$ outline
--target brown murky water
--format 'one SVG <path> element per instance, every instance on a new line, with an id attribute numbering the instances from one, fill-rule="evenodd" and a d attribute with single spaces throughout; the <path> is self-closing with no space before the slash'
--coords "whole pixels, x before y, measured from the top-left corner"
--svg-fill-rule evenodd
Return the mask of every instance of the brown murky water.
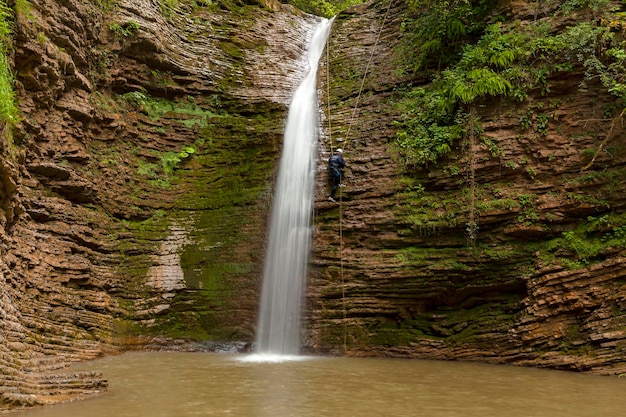
<path id="1" fill-rule="evenodd" d="M 86 400 L 14 413 L 18 417 L 181 417 L 204 416 L 261 417 L 383 417 L 388 416 L 455 417 L 626 417 L 626 379 L 506 366 L 433 361 L 354 358 L 311 358 L 273 363 L 245 361 L 248 357 L 240 355 L 193 353 L 130 353 L 79 365 L 81 369 L 97 369 L 103 371 L 110 384 L 108 392 Z"/>

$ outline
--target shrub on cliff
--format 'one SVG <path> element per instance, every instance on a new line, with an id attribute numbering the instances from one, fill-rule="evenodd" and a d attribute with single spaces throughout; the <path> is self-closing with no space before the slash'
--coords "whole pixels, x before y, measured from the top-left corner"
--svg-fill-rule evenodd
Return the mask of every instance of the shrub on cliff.
<path id="1" fill-rule="evenodd" d="M 329 18 L 337 14 L 341 11 L 353 5 L 363 3 L 363 0 L 290 0 L 289 3 L 308 13 Z"/>
<path id="2" fill-rule="evenodd" d="M 438 5 L 425 12 L 418 20 L 428 22 L 432 16 L 448 19 L 447 23 L 437 23 L 441 27 L 436 49 L 432 50 L 434 39 L 422 26 L 409 36 L 409 43 L 417 46 L 413 56 L 405 59 L 405 70 L 412 71 L 420 68 L 429 70 L 430 83 L 410 89 L 401 104 L 404 117 L 398 124 L 398 146 L 408 166 L 423 166 L 433 163 L 450 150 L 453 143 L 462 137 L 466 124 L 468 107 L 490 97 L 502 97 L 523 102 L 533 89 L 543 95 L 549 94 L 549 78 L 578 69 L 584 71 L 584 80 L 580 87 L 585 89 L 587 80 L 598 78 L 606 89 L 626 105 L 626 84 L 624 78 L 626 71 L 625 35 L 619 13 L 609 13 L 592 23 L 583 20 L 555 34 L 555 27 L 545 22 L 529 22 L 523 25 L 493 23 L 483 27 L 481 36 L 473 43 L 468 43 L 468 37 L 463 38 L 464 45 L 453 44 L 452 40 L 472 29 L 475 36 L 480 24 L 466 22 L 467 16 L 485 19 L 486 1 L 459 0 L 454 2 L 458 13 L 443 13 Z M 452 55 L 438 60 L 439 69 L 433 70 L 429 52 L 443 51 L 442 40 L 446 40 L 446 51 Z M 571 1 L 565 1 L 562 6 L 571 6 Z"/>
<path id="3" fill-rule="evenodd" d="M 0 3 L 0 124 L 11 123 L 16 120 L 18 113 L 13 86 L 13 76 L 9 59 L 9 55 L 12 47 L 12 32 L 11 28 L 12 20 L 12 11 L 3 0 Z"/>

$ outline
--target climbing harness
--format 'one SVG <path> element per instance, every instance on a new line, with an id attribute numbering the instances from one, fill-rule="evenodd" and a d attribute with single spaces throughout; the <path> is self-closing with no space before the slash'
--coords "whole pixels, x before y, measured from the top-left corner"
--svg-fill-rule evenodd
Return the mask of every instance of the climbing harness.
<path id="1" fill-rule="evenodd" d="M 362 93 L 364 89 L 364 84 L 374 57 L 378 44 L 390 10 L 391 6 L 393 0 L 388 0 L 388 5 L 378 32 L 360 84 L 359 91 L 355 101 L 347 131 L 345 135 L 345 141 L 342 146 L 345 152 L 349 139 L 352 126 L 357 117 L 359 104 Z M 344 264 L 343 253 L 343 210 L 342 185 L 339 188 L 339 236 L 340 274 L 342 293 L 343 325 L 343 347 L 344 353 L 347 352 L 347 312 L 345 292 Z M 332 154 L 334 148 L 332 137 L 332 130 L 330 100 L 330 61 L 329 56 L 330 42 L 330 36 L 327 37 L 326 44 L 326 70 L 328 125 L 328 134 Z"/>

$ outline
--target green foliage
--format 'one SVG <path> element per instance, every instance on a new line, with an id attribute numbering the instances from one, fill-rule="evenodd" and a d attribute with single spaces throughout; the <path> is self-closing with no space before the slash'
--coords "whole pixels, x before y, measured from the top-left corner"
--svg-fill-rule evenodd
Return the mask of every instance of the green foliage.
<path id="1" fill-rule="evenodd" d="M 178 114 L 181 116 L 180 123 L 188 127 L 198 124 L 203 126 L 207 124 L 207 119 L 211 117 L 219 117 L 219 115 L 210 110 L 203 108 L 197 104 L 192 97 L 182 98 L 176 102 L 166 99 L 149 96 L 139 91 L 133 91 L 120 96 L 125 101 L 133 108 L 146 114 L 153 120 L 157 120 L 167 114 Z M 212 96 L 207 99 L 208 105 L 220 111 L 221 105 L 218 99 L 217 102 Z"/>
<path id="2" fill-rule="evenodd" d="M 408 95 L 403 103 L 405 107 L 404 118 L 400 123 L 402 127 L 397 136 L 397 141 L 407 165 L 423 165 L 436 162 L 440 156 L 450 152 L 451 146 L 455 141 L 461 138 L 463 133 L 462 124 L 456 121 L 454 117 L 463 117 L 458 111 L 458 103 L 444 91 L 434 91 L 423 88 L 418 88 Z"/>
<path id="3" fill-rule="evenodd" d="M 587 263 L 598 255 L 599 252 L 602 247 L 597 240 L 592 240 L 578 234 L 573 231 L 564 232 L 559 240 L 561 248 L 568 250 L 571 252 L 575 253 L 577 260 Z"/>
<path id="4" fill-rule="evenodd" d="M 194 144 L 193 146 L 186 146 L 177 152 L 172 151 L 168 152 L 154 152 L 154 155 L 160 160 L 160 165 L 150 162 L 146 162 L 140 159 L 138 162 L 138 173 L 141 175 L 146 177 L 150 180 L 151 184 L 159 188 L 168 188 L 175 171 L 179 168 L 180 164 L 189 159 L 192 155 L 196 153 L 196 148 Z"/>
<path id="5" fill-rule="evenodd" d="M 138 91 L 134 91 L 132 92 L 126 93 L 121 96 L 124 100 L 125 100 L 130 104 L 135 107 L 143 106 L 145 104 L 149 101 L 149 98 L 145 94 Z"/>
<path id="6" fill-rule="evenodd" d="M 12 16 L 12 12 L 8 5 L 7 5 L 5 1 L 0 1 L 0 52 L 5 53 L 9 52 L 11 48 L 12 30 L 11 26 Z"/>
<path id="7" fill-rule="evenodd" d="M 448 65 L 432 74 L 432 82 L 408 92 L 400 102 L 403 118 L 398 124 L 397 144 L 406 163 L 411 166 L 423 166 L 434 163 L 451 149 L 454 142 L 462 137 L 468 107 L 495 96 L 523 102 L 532 90 L 545 94 L 549 93 L 549 78 L 561 73 L 572 71 L 576 65 L 585 69 L 585 79 L 580 88 L 585 88 L 587 80 L 598 78 L 607 90 L 626 103 L 626 40 L 623 32 L 614 30 L 617 22 L 604 19 L 598 25 L 584 22 L 566 28 L 560 33 L 555 33 L 550 26 L 540 23 L 505 28 L 498 23 L 483 27 L 484 32 L 475 43 L 456 47 L 455 59 L 449 61 Z M 435 31 L 435 21 L 428 21 L 435 15 L 440 18 L 439 39 L 452 39 L 464 32 L 457 22 L 466 22 L 457 13 L 464 9 L 466 15 L 475 18 L 483 15 L 488 2 L 448 1 L 432 4 L 426 0 L 418 0 L 413 5 L 431 6 L 417 19 L 426 26 L 413 28 L 412 41 L 415 48 L 410 59 L 415 59 L 413 69 L 425 67 L 425 51 L 433 51 L 433 34 L 426 33 L 428 27 Z M 535 131 L 541 135 L 548 134 L 550 114 L 542 113 L 534 116 L 531 107 L 520 118 L 520 127 L 527 129 L 534 124 Z M 465 25 L 473 28 L 475 35 L 481 19 Z M 598 5 L 599 1 L 588 1 L 587 6 Z M 482 14 L 475 11 L 477 5 L 483 7 Z M 441 8 L 451 6 L 447 12 Z"/>
<path id="8" fill-rule="evenodd" d="M 16 102 L 15 93 L 13 89 L 13 76 L 10 69 L 10 65 L 5 54 L 1 54 L 0 57 L 0 123 L 13 123 L 17 121 L 19 113 Z"/>
<path id="9" fill-rule="evenodd" d="M 108 12 L 117 8 L 118 8 L 118 4 L 119 0 L 96 0 L 97 5 L 99 6 L 102 11 L 107 12 Z"/>
<path id="10" fill-rule="evenodd" d="M 161 12 L 166 18 L 170 18 L 175 11 L 175 10 L 179 5 L 179 1 L 177 0 L 158 0 L 158 2 L 160 6 Z"/>
<path id="11" fill-rule="evenodd" d="M 308 13 L 329 18 L 336 15 L 341 11 L 353 5 L 363 3 L 363 0 L 294 0 L 290 0 L 289 3 Z"/>
<path id="12" fill-rule="evenodd" d="M 14 8 L 15 8 L 15 13 L 21 15 L 22 15 L 28 19 L 28 20 L 32 21 L 34 20 L 34 16 L 32 11 L 32 7 L 31 3 L 26 0 L 16 0 Z"/>
<path id="13" fill-rule="evenodd" d="M 529 108 L 527 111 L 520 116 L 519 121 L 520 125 L 524 131 L 525 130 L 528 129 L 533 123 L 533 111 Z"/>
<path id="14" fill-rule="evenodd" d="M 546 114 L 537 114 L 536 121 L 537 123 L 535 128 L 536 132 L 542 135 L 546 135 L 547 133 L 548 124 L 549 120 L 549 116 Z"/>
<path id="15" fill-rule="evenodd" d="M 11 10 L 3 0 L 0 3 L 0 123 L 4 124 L 16 122 L 19 114 L 16 102 L 15 93 L 13 89 L 13 83 L 14 79 L 8 57 L 11 51 L 12 45 L 12 27 L 11 29 L 12 14 Z"/>
<path id="16" fill-rule="evenodd" d="M 159 158 L 161 162 L 163 171 L 168 179 L 173 175 L 174 171 L 178 168 L 181 162 L 187 159 L 196 152 L 196 148 L 188 146 L 177 152 L 166 152 L 161 154 Z"/>
<path id="17" fill-rule="evenodd" d="M 133 20 L 129 20 L 128 22 L 122 24 L 116 23 L 111 23 L 109 26 L 109 30 L 119 39 L 124 39 L 138 34 L 140 30 L 140 26 L 137 22 Z"/>
<path id="18" fill-rule="evenodd" d="M 548 242 L 547 248 L 548 252 L 553 252 L 561 255 L 561 261 L 566 267 L 577 268 L 585 266 L 602 259 L 604 251 L 608 248 L 613 248 L 626 249 L 626 219 L 624 215 L 620 215 L 613 213 L 609 213 L 599 217 L 591 216 L 576 229 L 565 232 L 559 237 Z"/>
<path id="19" fill-rule="evenodd" d="M 444 72 L 443 77 L 449 88 L 451 97 L 465 104 L 469 104 L 478 98 L 488 96 L 492 96 L 505 95 L 512 90 L 512 86 L 510 82 L 502 77 L 501 75 L 489 68 L 484 67 L 482 68 L 475 68 L 468 71 L 454 71 L 452 70 Z"/>
<path id="20" fill-rule="evenodd" d="M 408 2 L 408 7 L 402 26 L 406 41 L 402 55 L 407 58 L 403 63 L 404 70 L 415 71 L 431 67 L 435 64 L 440 65 L 454 62 L 456 52 L 470 39 L 482 30 L 484 26 L 483 19 L 491 4 L 491 0 L 413 0 Z"/>
<path id="21" fill-rule="evenodd" d="M 560 9 L 563 13 L 568 14 L 581 9 L 604 10 L 608 6 L 609 2 L 608 0 L 566 0 L 561 4 Z"/>
<path id="22" fill-rule="evenodd" d="M 158 168 L 159 168 L 157 164 L 144 162 L 143 160 L 139 160 L 138 163 L 138 173 L 141 175 L 149 177 L 156 177 L 157 175 Z"/>
<path id="23" fill-rule="evenodd" d="M 497 42 L 502 37 L 499 25 L 492 25 L 486 37 L 473 48 L 466 47 L 457 65 L 443 71 L 435 78 L 430 86 L 417 88 L 407 94 L 402 102 L 404 117 L 399 124 L 398 143 L 406 162 L 410 165 L 423 165 L 436 162 L 439 157 L 449 152 L 453 143 L 463 136 L 466 113 L 464 106 L 484 96 L 513 95 L 513 83 L 504 76 L 502 68 L 512 63 L 519 53 L 509 40 Z"/>

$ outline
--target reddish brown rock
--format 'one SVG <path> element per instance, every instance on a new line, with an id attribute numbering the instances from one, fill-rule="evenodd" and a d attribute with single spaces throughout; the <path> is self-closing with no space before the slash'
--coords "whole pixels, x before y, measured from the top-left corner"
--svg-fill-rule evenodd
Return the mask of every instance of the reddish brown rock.
<path id="1" fill-rule="evenodd" d="M 22 116 L 12 135 L 12 144 L 3 140 L 0 170 L 0 342 L 0 409 L 22 407 L 66 400 L 106 390 L 106 377 L 98 373 L 78 373 L 67 370 L 69 364 L 131 349 L 217 349 L 201 342 L 205 339 L 241 348 L 253 338 L 270 182 L 279 148 L 287 103 L 305 68 L 302 55 L 318 19 L 279 3 L 206 5 L 182 2 L 175 9 L 140 0 L 121 1 L 108 10 L 105 3 L 38 0 L 30 2 L 29 14 L 18 14 L 15 35 L 16 90 Z M 240 173 L 239 157 L 251 166 Z M 168 110 L 150 108 L 156 102 Z M 257 154 L 240 157 L 247 149 Z"/>
<path id="2" fill-rule="evenodd" d="M 324 136 L 320 143 L 313 269 L 308 290 L 307 345 L 314 351 L 353 355 L 373 355 L 496 362 L 613 374 L 624 373 L 623 313 L 623 248 L 608 248 L 594 255 L 593 262 L 561 265 L 559 259 L 577 259 L 572 247 L 550 247 L 548 242 L 590 222 L 621 216 L 625 209 L 623 176 L 626 154 L 618 139 L 624 132 L 620 123 L 609 139 L 612 151 L 601 153 L 590 167 L 589 149 L 597 149 L 606 137 L 611 122 L 603 114 L 616 100 L 595 79 L 584 89 L 577 88 L 583 78 L 583 68 L 549 79 L 550 92 L 547 96 L 533 95 L 524 103 L 510 104 L 498 99 L 481 104 L 478 114 L 485 139 L 471 148 L 467 142 L 457 143 L 447 158 L 424 169 L 406 170 L 396 156 L 394 120 L 401 118 L 394 106 L 406 81 L 420 84 L 425 81 L 400 79 L 392 72 L 393 48 L 399 40 L 402 4 L 394 1 L 386 20 L 386 4 L 367 3 L 337 17 L 330 40 L 330 62 L 322 62 L 320 91 L 324 92 Z M 348 167 L 340 205 L 324 201 L 327 192 L 325 162 L 333 147 L 342 146 Z M 510 21 L 551 17 L 558 3 L 499 2 L 499 15 Z M 550 109 L 553 113 L 544 132 L 522 128 L 519 117 L 531 108 Z M 473 215 L 478 227 L 476 241 L 469 240 L 467 231 Z M 585 17 L 580 15 L 554 23 L 559 30 Z M 470 198 L 469 163 L 474 165 L 474 203 Z M 596 226 L 596 239 L 620 224 Z"/>
<path id="3" fill-rule="evenodd" d="M 106 375 L 70 372 L 67 364 L 129 349 L 245 350 L 253 339 L 271 186 L 280 148 L 286 106 L 304 68 L 302 54 L 316 20 L 278 2 L 198 4 L 163 10 L 154 2 L 130 0 L 109 11 L 78 1 L 34 0 L 30 14 L 17 16 L 15 47 L 16 89 L 23 117 L 12 132 L 12 142 L 3 139 L 0 167 L 0 409 L 61 401 L 106 389 Z M 485 136 L 504 153 L 495 157 L 484 141 L 472 147 L 460 142 L 438 167 L 406 173 L 393 146 L 399 112 L 393 107 L 404 79 L 395 73 L 393 47 L 399 39 L 404 4 L 369 2 L 337 17 L 329 45 L 330 62 L 323 62 L 320 73 L 324 135 L 319 145 L 315 248 L 308 290 L 306 347 L 314 351 L 344 354 L 475 360 L 616 374 L 624 372 L 624 252 L 618 248 L 606 248 L 590 263 L 560 265 L 541 255 L 574 258 L 564 247 L 541 251 L 541 245 L 588 220 L 624 210 L 624 184 L 618 180 L 626 161 L 623 148 L 602 153 L 589 168 L 584 152 L 602 142 L 608 128 L 600 116 L 614 99 L 591 82 L 586 92 L 571 88 L 581 81 L 580 69 L 569 76 L 550 79 L 551 99 L 561 101 L 544 136 L 519 128 L 519 112 L 546 99 L 537 95 L 520 105 L 487 102 L 478 110 Z M 326 201 L 325 160 L 336 146 L 344 147 L 349 167 L 339 206 Z M 503 1 L 498 12 L 509 21 L 549 16 L 556 3 Z M 470 204 L 466 172 L 473 160 L 477 187 L 474 204 Z M 479 229 L 474 243 L 465 234 L 473 206 Z M 154 101 L 168 107 L 155 116 Z M 359 83 L 367 69 L 362 95 Z M 614 138 L 624 135 L 620 124 Z"/>

